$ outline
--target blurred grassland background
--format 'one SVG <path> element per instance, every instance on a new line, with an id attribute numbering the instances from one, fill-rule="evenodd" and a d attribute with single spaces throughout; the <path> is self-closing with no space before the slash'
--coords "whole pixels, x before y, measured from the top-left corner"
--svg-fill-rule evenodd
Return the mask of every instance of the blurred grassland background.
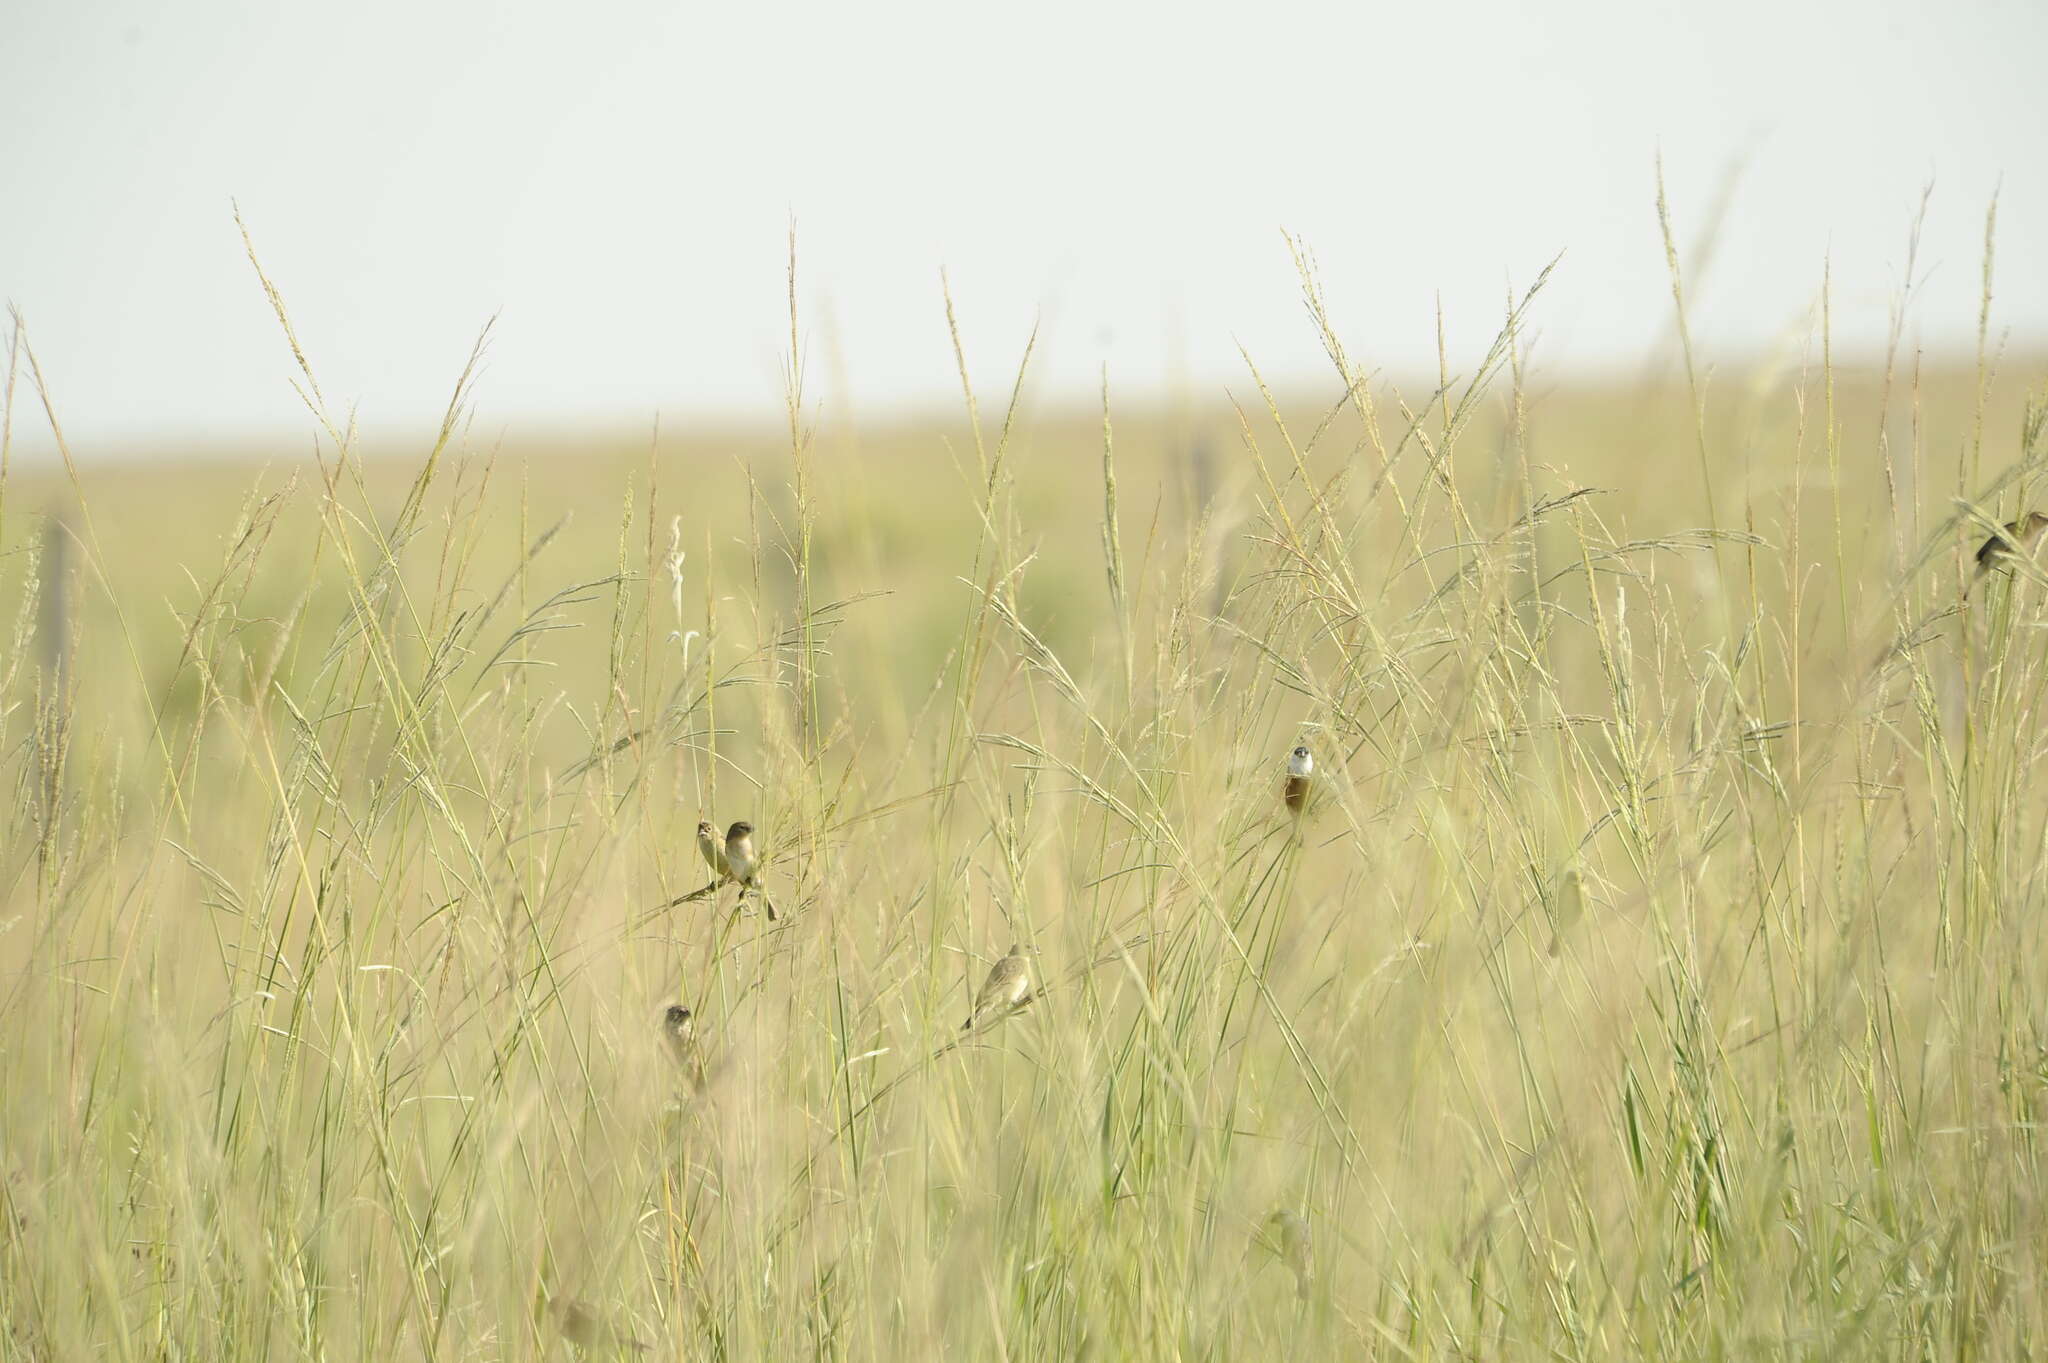
<path id="1" fill-rule="evenodd" d="M 261 459 L 11 465 L 0 483 L 0 1130 L 0 1358 L 522 1358 L 630 1347 L 569 1341 L 541 1298 L 580 1299 L 660 1357 L 2029 1358 L 2048 1346 L 2039 1111 L 2048 1090 L 2041 574 L 1995 575 L 1962 596 L 1985 527 L 2031 505 L 2046 357 L 2001 352 L 1833 364 L 1817 332 L 1785 354 L 1580 381 L 1527 364 L 1533 301 L 1476 372 L 1395 382 L 1332 348 L 1327 385 L 1105 414 L 983 391 L 929 420 L 850 423 L 795 385 L 792 427 L 501 440 L 461 390 L 446 428 L 407 447 L 360 449 L 338 413 Z M 757 825 L 781 922 L 699 899 L 698 818 Z M 1013 939 L 1038 944 L 1041 1002 L 952 1050 L 972 988 Z M 696 1008 L 713 1079 L 688 1096 L 654 1029 L 671 1000 Z M 1303 740 L 1323 776 L 1298 832 L 1278 810 L 1280 767 Z M 9 424 L 42 420 L 37 380 L 16 332 Z M 1268 1219 L 1285 1209 L 1307 1226 L 1307 1257 L 1291 1261 Z"/>

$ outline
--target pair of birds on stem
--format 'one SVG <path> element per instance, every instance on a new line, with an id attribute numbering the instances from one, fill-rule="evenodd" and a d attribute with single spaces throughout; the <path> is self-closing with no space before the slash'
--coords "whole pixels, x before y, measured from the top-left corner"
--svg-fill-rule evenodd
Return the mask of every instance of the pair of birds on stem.
<path id="1" fill-rule="evenodd" d="M 742 905 L 750 891 L 758 896 L 769 921 L 777 921 L 777 915 L 772 903 L 759 883 L 760 862 L 753 840 L 754 827 L 744 820 L 733 823 L 721 841 L 709 820 L 701 820 L 696 830 L 699 852 L 714 875 L 713 890 L 727 881 L 737 882 L 741 887 L 740 900 Z"/>

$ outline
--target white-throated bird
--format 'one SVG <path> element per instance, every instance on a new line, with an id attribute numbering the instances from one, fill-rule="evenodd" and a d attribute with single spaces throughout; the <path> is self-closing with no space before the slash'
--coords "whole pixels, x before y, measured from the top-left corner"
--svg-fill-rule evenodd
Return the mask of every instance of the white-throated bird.
<path id="1" fill-rule="evenodd" d="M 1286 808 L 1297 817 L 1303 812 L 1309 795 L 1314 768 L 1314 760 L 1307 745 L 1298 745 L 1293 750 L 1289 759 L 1283 791 L 1283 797 Z"/>
<path id="2" fill-rule="evenodd" d="M 723 850 L 729 876 L 742 886 L 740 899 L 743 903 L 750 890 L 758 895 L 768 919 L 772 922 L 778 918 L 775 909 L 758 881 L 759 861 L 752 838 L 753 826 L 744 820 L 732 824 L 728 830 Z"/>

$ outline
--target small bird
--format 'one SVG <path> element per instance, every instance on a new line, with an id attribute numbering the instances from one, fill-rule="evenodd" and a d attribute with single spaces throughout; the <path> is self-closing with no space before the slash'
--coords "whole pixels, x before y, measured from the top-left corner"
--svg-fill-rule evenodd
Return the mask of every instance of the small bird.
<path id="1" fill-rule="evenodd" d="M 719 884 L 732 878 L 729 864 L 715 829 L 708 819 L 700 819 L 697 829 L 697 842 L 701 855 Z"/>
<path id="2" fill-rule="evenodd" d="M 2008 567 L 2019 557 L 2031 557 L 2044 529 L 2048 529 L 2048 515 L 2038 511 L 2029 511 L 2022 518 L 2005 524 L 1999 532 L 1986 539 L 1976 553 L 1976 577 L 1981 577 L 1995 568 Z"/>
<path id="3" fill-rule="evenodd" d="M 704 1070 L 694 1034 L 694 1020 L 691 1010 L 679 1004 L 671 1004 L 665 1009 L 661 1022 L 661 1036 L 675 1064 L 683 1071 L 686 1085 L 693 1091 L 702 1088 L 704 1080 Z"/>
<path id="4" fill-rule="evenodd" d="M 1560 876 L 1554 892 L 1552 906 L 1552 934 L 1547 953 L 1553 957 L 1560 955 L 1564 938 L 1584 910 L 1583 877 L 1577 866 L 1567 868 Z"/>
<path id="5" fill-rule="evenodd" d="M 1292 814 L 1299 816 L 1304 809 L 1310 789 L 1314 763 L 1311 753 L 1305 745 L 1298 745 L 1293 750 L 1289 760 L 1284 788 L 1284 801 L 1287 808 Z"/>
<path id="6" fill-rule="evenodd" d="M 1029 1003 L 1032 997 L 1032 983 L 1027 957 L 1028 948 L 1013 943 L 1006 954 L 993 965 L 976 998 L 962 1031 L 972 1031 L 978 1022 L 999 1020 Z"/>
<path id="7" fill-rule="evenodd" d="M 635 1353 L 646 1353 L 649 1346 L 635 1337 L 625 1326 L 600 1314 L 595 1308 L 582 1301 L 564 1298 L 548 1298 L 547 1307 L 557 1320 L 561 1335 L 582 1350 L 616 1353 L 628 1350 Z"/>
<path id="8" fill-rule="evenodd" d="M 772 903 L 758 884 L 759 863 L 752 839 L 753 826 L 744 820 L 731 824 L 727 833 L 724 848 L 724 855 L 729 876 L 742 886 L 740 899 L 744 901 L 749 890 L 757 892 L 769 921 L 776 921 L 777 916 Z"/>
<path id="9" fill-rule="evenodd" d="M 1288 1269 L 1295 1279 L 1297 1298 L 1308 1300 L 1312 1275 L 1310 1233 L 1306 1221 L 1300 1214 L 1285 1208 L 1272 1212 L 1262 1226 L 1261 1239 L 1262 1246 Z"/>

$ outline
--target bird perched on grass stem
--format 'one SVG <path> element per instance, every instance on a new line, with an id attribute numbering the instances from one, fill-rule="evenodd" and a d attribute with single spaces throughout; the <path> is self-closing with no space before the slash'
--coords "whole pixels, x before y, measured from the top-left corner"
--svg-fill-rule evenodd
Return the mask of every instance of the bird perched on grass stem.
<path id="1" fill-rule="evenodd" d="M 697 842 L 701 855 L 719 884 L 732 878 L 730 867 L 724 852 L 722 842 L 718 837 L 714 827 L 708 819 L 700 819 L 697 829 Z"/>
<path id="2" fill-rule="evenodd" d="M 1304 1218 L 1294 1211 L 1282 1208 L 1271 1213 L 1262 1227 L 1261 1241 L 1265 1249 L 1289 1270 L 1295 1280 L 1297 1299 L 1308 1300 L 1312 1271 L 1309 1228 Z"/>
<path id="3" fill-rule="evenodd" d="M 2011 566 L 2018 558 L 2031 557 L 2044 529 L 2048 529 L 2048 515 L 2038 511 L 2029 511 L 2019 519 L 2005 524 L 2000 531 L 1987 538 L 1977 551 L 1975 578 L 1980 578 L 1995 568 Z"/>
<path id="4" fill-rule="evenodd" d="M 1583 912 L 1584 904 L 1583 875 L 1576 866 L 1568 868 L 1560 875 L 1554 893 L 1552 905 L 1553 915 L 1551 939 L 1548 948 L 1548 955 L 1555 957 L 1561 954 L 1564 939 Z"/>
<path id="5" fill-rule="evenodd" d="M 1289 760 L 1283 794 L 1285 806 L 1294 815 L 1298 816 L 1303 812 L 1309 795 L 1314 767 L 1314 760 L 1306 745 L 1298 745 L 1293 750 Z"/>
<path id="6" fill-rule="evenodd" d="M 994 964 L 976 997 L 968 1018 L 963 1024 L 961 1031 L 971 1031 L 979 1024 L 997 1021 L 1029 1003 L 1032 997 L 1032 982 L 1027 956 L 1028 948 L 1013 943 L 1007 953 Z"/>
<path id="7" fill-rule="evenodd" d="M 743 903 L 750 890 L 758 895 L 767 917 L 772 923 L 778 915 L 758 880 L 759 862 L 752 839 L 753 826 L 743 820 L 732 824 L 728 830 L 724 847 L 724 853 L 729 875 L 742 886 L 740 898 Z"/>
<path id="8" fill-rule="evenodd" d="M 679 1004 L 671 1004 L 665 1009 L 661 1022 L 661 1036 L 671 1058 L 682 1072 L 684 1085 L 692 1094 L 704 1088 L 705 1073 L 695 1036 L 694 1019 L 691 1010 Z"/>

